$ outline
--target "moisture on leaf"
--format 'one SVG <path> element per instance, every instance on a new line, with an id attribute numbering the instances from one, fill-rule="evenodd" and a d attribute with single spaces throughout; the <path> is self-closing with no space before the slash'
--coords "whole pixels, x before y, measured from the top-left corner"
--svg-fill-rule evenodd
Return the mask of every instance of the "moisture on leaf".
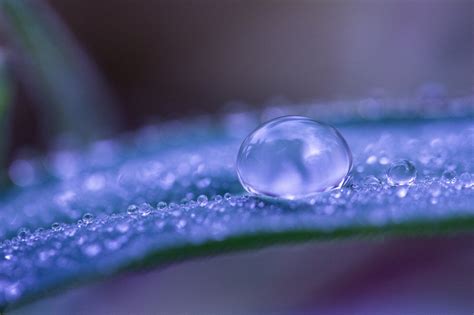
<path id="1" fill-rule="evenodd" d="M 15 306 L 64 287 L 106 277 L 125 269 L 148 267 L 197 256 L 253 248 L 278 243 L 395 233 L 436 233 L 474 228 L 474 196 L 472 152 L 473 130 L 472 120 L 460 117 L 441 119 L 403 121 L 389 120 L 366 122 L 354 119 L 344 120 L 337 114 L 331 118 L 316 114 L 315 107 L 299 107 L 296 113 L 333 122 L 346 140 L 353 153 L 353 166 L 349 179 L 342 188 L 318 194 L 304 200 L 290 201 L 256 196 L 245 193 L 236 176 L 235 163 L 239 147 L 246 135 L 258 126 L 261 114 L 253 112 L 226 115 L 216 120 L 209 117 L 171 122 L 143 128 L 134 135 L 96 142 L 83 150 L 63 149 L 50 153 L 41 160 L 24 161 L 23 167 L 34 169 L 37 177 L 26 187 L 9 191 L 0 201 L 0 304 L 2 308 Z M 416 171 L 416 177 L 393 186 L 389 180 L 397 161 L 408 161 Z M 453 101 L 459 114 L 459 103 L 469 112 L 470 99 Z"/>

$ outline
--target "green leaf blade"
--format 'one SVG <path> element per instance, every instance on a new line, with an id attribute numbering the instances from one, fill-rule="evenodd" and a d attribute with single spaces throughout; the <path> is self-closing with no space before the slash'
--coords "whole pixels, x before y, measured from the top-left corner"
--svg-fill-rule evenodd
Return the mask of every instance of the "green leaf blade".
<path id="1" fill-rule="evenodd" d="M 116 129 L 117 121 L 113 107 L 114 100 L 107 88 L 100 74 L 59 18 L 44 1 L 18 0 L 0 0 L 0 21 L 5 29 L 5 34 L 12 49 L 19 57 L 20 72 L 37 98 L 37 104 L 41 105 L 38 110 L 42 115 L 44 129 L 54 136 L 65 134 L 72 135 L 80 141 L 87 141 L 111 135 Z"/>

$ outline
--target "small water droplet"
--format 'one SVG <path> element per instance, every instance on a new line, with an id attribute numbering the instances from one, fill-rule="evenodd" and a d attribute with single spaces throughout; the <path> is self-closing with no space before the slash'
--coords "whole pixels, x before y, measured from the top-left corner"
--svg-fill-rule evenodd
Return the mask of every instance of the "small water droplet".
<path id="1" fill-rule="evenodd" d="M 167 203 L 162 201 L 157 204 L 157 209 L 160 210 L 165 210 L 167 207 Z"/>
<path id="2" fill-rule="evenodd" d="M 341 191 L 339 190 L 335 191 L 332 193 L 332 195 L 333 197 L 337 199 L 339 199 L 341 196 Z"/>
<path id="3" fill-rule="evenodd" d="M 198 195 L 197 201 L 198 205 L 202 207 L 206 206 L 208 202 L 208 197 L 204 195 L 200 195 L 199 197 Z"/>
<path id="4" fill-rule="evenodd" d="M 473 184 L 472 177 L 470 173 L 464 172 L 466 173 L 462 173 L 459 177 L 459 181 L 462 186 L 468 188 L 472 186 Z"/>
<path id="5" fill-rule="evenodd" d="M 138 211 L 141 216 L 147 216 L 151 213 L 153 209 L 150 204 L 146 203 L 144 203 L 139 206 L 141 207 L 138 207 Z"/>
<path id="6" fill-rule="evenodd" d="M 202 180 L 197 181 L 196 186 L 201 189 L 203 189 L 207 187 L 211 184 L 211 179 L 206 177 L 207 178 L 200 179 Z"/>
<path id="7" fill-rule="evenodd" d="M 97 255 L 101 252 L 101 247 L 97 244 L 93 243 L 95 244 L 91 244 L 84 247 L 83 250 L 84 254 L 85 254 L 90 257 L 93 257 Z"/>
<path id="8" fill-rule="evenodd" d="M 14 283 L 9 285 L 8 285 L 3 288 L 5 298 L 9 301 L 12 301 L 17 299 L 22 293 L 22 285 L 21 287 L 20 283 Z"/>
<path id="9" fill-rule="evenodd" d="M 405 198 L 408 192 L 408 188 L 406 186 L 402 186 L 397 189 L 396 194 L 400 199 Z"/>
<path id="10" fill-rule="evenodd" d="M 237 172 L 240 182 L 246 190 L 252 193 L 289 199 L 301 198 L 310 195 L 342 186 L 352 166 L 352 156 L 349 148 L 345 140 L 334 127 L 300 116 L 286 116 L 269 121 L 250 134 L 241 145 L 237 159 Z"/>
<path id="11" fill-rule="evenodd" d="M 392 186 L 407 185 L 411 184 L 415 181 L 417 174 L 416 168 L 409 160 L 403 160 L 393 163 L 387 172 L 387 177 L 388 183 Z"/>
<path id="12" fill-rule="evenodd" d="M 444 172 L 443 171 L 442 177 L 445 183 L 452 184 L 456 182 L 456 173 L 457 172 L 448 170 Z"/>
<path id="13" fill-rule="evenodd" d="M 440 196 L 442 188 L 442 185 L 437 181 L 434 182 L 430 184 L 429 190 L 431 194 L 433 197 L 437 197 Z"/>
<path id="14" fill-rule="evenodd" d="M 88 224 L 92 223 L 93 221 L 94 216 L 90 213 L 85 213 L 82 218 L 83 223 Z"/>
<path id="15" fill-rule="evenodd" d="M 126 233 L 129 229 L 129 224 L 126 222 L 122 222 L 118 224 L 117 223 L 116 227 L 115 227 L 118 232 L 122 233 Z"/>
<path id="16" fill-rule="evenodd" d="M 84 183 L 84 187 L 88 190 L 93 191 L 97 191 L 102 189 L 105 185 L 106 181 L 105 177 L 101 174 L 93 174 L 85 179 Z"/>
<path id="17" fill-rule="evenodd" d="M 366 163 L 370 165 L 371 165 L 376 163 L 377 161 L 377 157 L 375 155 L 371 155 L 367 158 Z"/>
<path id="18" fill-rule="evenodd" d="M 51 228 L 55 231 L 57 231 L 61 229 L 60 223 L 56 222 L 54 222 L 51 226 Z"/>
<path id="19" fill-rule="evenodd" d="M 386 156 L 381 156 L 379 159 L 379 164 L 384 165 L 386 165 L 390 163 L 390 159 Z"/>
<path id="20" fill-rule="evenodd" d="M 327 215 L 332 215 L 335 211 L 335 207 L 332 205 L 328 205 L 323 208 L 323 213 Z"/>
<path id="21" fill-rule="evenodd" d="M 372 175 L 369 175 L 365 177 L 363 181 L 364 185 L 368 188 L 375 189 L 379 188 L 381 185 L 381 184 L 380 180 L 376 177 Z"/>
<path id="22" fill-rule="evenodd" d="M 184 220 L 179 220 L 176 225 L 177 228 L 180 229 L 184 228 L 186 226 L 187 222 Z"/>
<path id="23" fill-rule="evenodd" d="M 110 240 L 105 240 L 104 243 L 105 247 L 109 250 L 114 251 L 112 250 L 117 250 L 121 245 L 122 244 L 119 240 L 115 239 L 108 239 Z"/>
<path id="24" fill-rule="evenodd" d="M 127 213 L 131 215 L 136 213 L 138 211 L 138 207 L 135 205 L 134 204 L 130 205 L 127 209 Z"/>
<path id="25" fill-rule="evenodd" d="M 29 230 L 25 228 L 21 228 L 18 232 L 17 235 L 19 239 L 25 240 L 28 236 L 30 233 L 30 231 Z"/>

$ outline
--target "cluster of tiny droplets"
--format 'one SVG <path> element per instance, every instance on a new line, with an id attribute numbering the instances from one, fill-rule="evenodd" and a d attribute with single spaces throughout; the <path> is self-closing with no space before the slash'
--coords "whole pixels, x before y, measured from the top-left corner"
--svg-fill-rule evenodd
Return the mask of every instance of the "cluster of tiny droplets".
<path id="1" fill-rule="evenodd" d="M 416 219 L 439 220 L 450 216 L 474 216 L 474 167 L 472 161 L 472 148 L 474 133 L 472 121 L 464 119 L 418 121 L 412 124 L 336 124 L 352 149 L 354 165 L 349 179 L 343 188 L 322 193 L 305 200 L 284 202 L 244 194 L 234 171 L 235 155 L 244 136 L 270 115 L 268 109 L 260 113 L 234 113 L 222 118 L 223 125 L 216 124 L 208 118 L 168 123 L 146 128 L 131 136 L 96 143 L 83 152 L 63 148 L 51 154 L 44 160 L 24 159 L 17 161 L 9 171 L 13 181 L 24 188 L 13 191 L 0 202 L 0 307 L 14 303 L 25 297 L 75 279 L 111 273 L 133 263 L 138 263 L 152 253 L 183 246 L 223 240 L 229 236 L 250 235 L 257 233 L 276 233 L 300 229 L 314 230 L 330 233 L 346 227 L 375 227 L 406 222 Z M 298 113 L 321 119 L 313 107 L 307 106 Z M 273 107 L 271 113 L 284 114 L 285 108 Z M 329 117 L 329 108 L 321 116 Z M 456 113 L 466 111 L 461 105 Z M 234 123 L 235 128 L 229 128 L 229 122 Z"/>

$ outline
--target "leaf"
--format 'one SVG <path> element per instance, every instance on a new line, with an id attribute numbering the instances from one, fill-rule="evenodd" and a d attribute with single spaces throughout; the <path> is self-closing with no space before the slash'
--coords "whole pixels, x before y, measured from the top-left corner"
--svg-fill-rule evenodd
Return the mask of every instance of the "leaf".
<path id="1" fill-rule="evenodd" d="M 80 140 L 90 140 L 105 136 L 109 136 L 114 129 L 116 120 L 112 106 L 113 100 L 98 72 L 68 31 L 65 26 L 44 1 L 26 0 L 0 0 L 0 18 L 5 30 L 5 34 L 14 51 L 21 57 L 21 71 L 29 85 L 36 94 L 43 120 L 43 129 L 49 131 L 50 135 L 68 133 Z"/>
<path id="2" fill-rule="evenodd" d="M 193 257 L 247 249 L 281 243 L 383 234 L 413 233 L 418 234 L 470 230 L 474 228 L 474 195 L 472 155 L 473 125 L 470 117 L 429 120 L 399 120 L 358 123 L 339 123 L 337 127 L 350 145 L 354 158 L 352 178 L 346 187 L 317 195 L 310 199 L 291 202 L 248 195 L 242 189 L 235 174 L 234 163 L 239 145 L 247 133 L 259 124 L 259 113 L 228 114 L 217 121 L 208 117 L 164 123 L 144 128 L 131 136 L 93 143 L 84 151 L 65 150 L 52 153 L 40 163 L 31 163 L 30 167 L 46 167 L 36 173 L 48 173 L 38 178 L 31 187 L 10 191 L 0 203 L 0 307 L 13 307 L 73 285 L 110 276 L 123 270 L 156 266 Z M 419 171 L 414 186 L 389 187 L 384 175 L 390 163 L 400 159 L 410 159 Z M 301 114 L 315 116 L 314 107 L 294 109 Z"/>
<path id="3" fill-rule="evenodd" d="M 7 155 L 9 143 L 10 125 L 10 116 L 13 94 L 13 86 L 10 72 L 7 66 L 7 60 L 6 53 L 0 48 L 0 190 L 3 186 L 7 182 L 5 168 L 6 170 Z"/>

